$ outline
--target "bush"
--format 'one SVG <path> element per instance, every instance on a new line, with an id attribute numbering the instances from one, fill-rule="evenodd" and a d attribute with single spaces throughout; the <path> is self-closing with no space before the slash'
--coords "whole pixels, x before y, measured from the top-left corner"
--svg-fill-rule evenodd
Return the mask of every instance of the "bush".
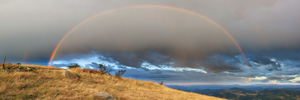
<path id="1" fill-rule="evenodd" d="M 106 66 L 104 66 L 101 64 L 99 64 L 99 70 L 101 73 L 102 74 L 110 74 L 108 73 L 112 71 L 110 70 L 108 70 Z"/>
<path id="2" fill-rule="evenodd" d="M 120 78 L 124 73 L 125 75 L 126 70 L 118 70 L 120 71 L 116 72 L 115 76 L 118 78 Z"/>
<path id="3" fill-rule="evenodd" d="M 24 71 L 30 71 L 31 72 L 35 71 L 36 68 L 32 67 L 26 67 L 26 70 Z"/>
<path id="4" fill-rule="evenodd" d="M 89 69 L 82 69 L 83 72 L 91 73 L 95 74 L 98 73 L 102 73 L 100 71 Z"/>
<path id="5" fill-rule="evenodd" d="M 73 65 L 67 67 L 70 69 L 72 68 L 76 68 L 81 67 L 77 64 Z"/>
<path id="6" fill-rule="evenodd" d="M 20 66 L 22 64 L 20 63 L 16 63 L 16 65 Z"/>
<path id="7" fill-rule="evenodd" d="M 162 85 L 164 84 L 162 80 L 159 84 Z"/>

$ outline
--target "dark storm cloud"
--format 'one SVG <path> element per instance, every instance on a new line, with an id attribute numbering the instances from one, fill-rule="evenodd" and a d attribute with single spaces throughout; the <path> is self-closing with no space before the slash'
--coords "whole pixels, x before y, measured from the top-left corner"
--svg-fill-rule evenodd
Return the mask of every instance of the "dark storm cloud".
<path id="1" fill-rule="evenodd" d="M 209 70 L 215 72 L 221 72 L 225 71 L 230 72 L 241 72 L 245 70 L 242 66 L 240 66 L 241 63 L 239 58 L 237 58 L 229 56 L 216 55 L 214 56 L 207 57 L 207 58 L 204 64 L 206 70 Z"/>
<path id="2" fill-rule="evenodd" d="M 300 69 L 296 67 L 291 66 L 287 66 L 281 71 L 275 71 L 274 74 L 279 75 L 299 75 L 300 73 L 299 74 Z"/>
<path id="3" fill-rule="evenodd" d="M 218 60 L 218 62 L 212 63 L 208 62 L 199 64 L 198 62 L 204 62 L 206 57 L 216 54 L 225 54 L 233 57 L 240 54 L 240 52 L 232 41 L 220 30 L 214 25 L 205 21 L 197 16 L 193 16 L 174 10 L 158 8 L 142 8 L 138 9 L 123 9 L 119 11 L 111 12 L 98 17 L 82 25 L 73 32 L 65 41 L 59 53 L 60 54 L 73 53 L 89 53 L 91 49 L 101 52 L 110 51 L 111 54 L 106 55 L 106 57 L 110 57 L 123 65 L 135 67 L 139 67 L 144 62 L 148 62 L 155 65 L 164 65 L 163 62 L 174 62 L 173 66 L 188 67 L 196 67 L 207 66 L 207 70 L 217 70 L 214 72 L 218 72 L 226 70 L 231 71 L 242 71 L 239 67 L 233 63 L 229 64 L 226 62 Z M 291 23 L 287 24 L 284 20 L 289 20 L 284 18 L 290 16 L 282 16 L 279 20 L 277 16 L 271 16 L 260 13 L 276 11 L 280 5 L 275 1 L 273 2 L 261 3 L 248 2 L 256 9 L 250 9 L 235 5 L 229 10 L 237 10 L 233 7 L 241 8 L 240 11 L 234 13 L 243 13 L 243 15 L 238 18 L 238 21 L 223 23 L 226 21 L 220 20 L 219 22 L 230 30 L 233 35 L 235 35 L 247 52 L 264 52 L 267 48 L 271 51 L 278 48 L 283 48 L 288 50 L 298 48 L 297 43 L 298 39 L 295 39 L 298 35 L 294 33 L 298 28 L 294 30 L 283 32 L 283 30 L 275 32 L 269 27 L 278 27 L 281 21 L 282 22 L 287 25 L 293 24 Z M 260 62 L 261 64 L 270 63 L 266 69 L 270 71 L 276 70 L 280 70 L 281 65 L 270 62 Z M 265 24 L 269 26 L 262 30 L 257 31 L 255 26 L 247 26 L 254 23 L 244 23 L 252 20 L 258 25 Z M 167 59 L 158 58 L 159 60 L 148 54 L 148 52 L 152 52 L 167 56 Z M 275 18 L 274 22 L 263 22 L 266 17 Z M 283 40 L 280 36 L 284 33 L 288 37 Z M 237 27 L 239 29 L 230 29 L 233 27 Z M 265 7 L 269 8 L 268 10 L 262 9 Z M 272 12 L 276 15 L 280 12 Z M 252 16 L 256 14 L 261 15 L 262 16 Z M 284 2 L 284 6 L 289 3 Z M 225 18 L 230 16 L 225 14 Z M 286 27 L 279 27 L 280 28 L 286 29 Z M 236 22 L 242 22 L 242 24 Z M 240 4 L 241 2 L 235 3 Z"/>
<path id="4" fill-rule="evenodd" d="M 283 48 L 277 48 L 266 50 L 254 51 L 248 53 L 247 56 L 253 60 L 257 59 L 255 58 L 263 60 L 267 58 L 267 57 L 271 58 L 275 58 L 279 60 L 293 60 L 295 61 L 300 60 L 300 57 L 297 55 L 300 55 L 300 48 L 294 47 L 296 48 L 291 49 Z M 256 55 L 261 55 L 259 56 Z"/>
<path id="5" fill-rule="evenodd" d="M 248 71 L 250 72 L 242 73 L 225 73 L 223 74 L 228 75 L 232 77 L 241 77 L 252 78 L 266 76 L 266 74 L 258 72 L 254 72 Z"/>
<path id="6" fill-rule="evenodd" d="M 168 83 L 215 83 L 213 82 L 220 83 L 225 81 L 225 80 L 233 82 L 233 83 L 237 81 L 243 81 L 244 79 L 237 77 L 233 77 L 223 74 L 208 74 L 193 72 L 185 71 L 181 72 L 167 71 L 159 71 L 159 73 L 156 72 L 159 70 L 142 71 L 144 70 L 137 69 L 133 70 L 131 69 L 127 69 L 127 73 L 123 76 L 136 79 L 149 80 L 157 82 L 161 82 L 162 81 Z M 178 81 L 179 80 L 181 81 Z"/>
<path id="7" fill-rule="evenodd" d="M 270 72 L 276 75 L 298 75 L 300 70 L 299 67 L 297 67 L 299 64 L 299 59 L 294 58 L 290 57 L 289 59 L 288 55 L 296 54 L 294 55 L 298 54 L 298 53 L 282 51 L 283 52 L 277 52 L 272 54 L 272 55 L 267 52 L 260 54 L 260 56 L 251 54 L 251 55 L 247 56 L 250 58 L 249 62 L 253 70 L 259 71 L 263 73 L 268 73 Z M 287 55 L 288 56 L 284 56 L 280 54 L 279 55 L 275 55 L 278 53 L 282 53 Z"/>
<path id="8" fill-rule="evenodd" d="M 170 65 L 167 63 L 171 61 L 169 57 L 161 55 L 157 53 L 151 52 L 118 52 L 115 52 L 111 53 L 102 53 L 103 58 L 106 58 L 101 60 L 105 60 L 108 59 L 108 61 L 113 62 L 117 62 L 122 65 L 133 67 L 141 67 L 142 63 L 146 62 L 157 66 L 160 65 Z"/>
<path id="9" fill-rule="evenodd" d="M 179 12 L 176 10 L 170 9 L 154 8 L 131 9 L 125 9 L 120 12 L 112 12 L 104 16 L 100 16 L 84 24 L 73 32 L 65 41 L 60 50 L 57 54 L 80 53 L 90 53 L 90 49 L 101 54 L 105 57 L 113 59 L 122 65 L 139 68 L 145 62 L 158 66 L 163 65 L 179 67 L 206 68 L 211 70 L 216 69 L 220 72 L 229 68 L 228 71 L 237 71 L 235 67 L 231 67 L 232 64 L 226 66 L 220 64 L 225 64 L 225 62 L 213 61 L 218 62 L 217 64 L 211 63 L 198 63 L 204 61 L 206 57 L 216 53 L 231 55 L 240 54 L 238 49 L 233 42 L 222 30 L 206 20 L 194 15 L 186 14 L 186 12 Z"/>
<path id="10" fill-rule="evenodd" d="M 258 80 L 253 80 L 253 82 L 260 82 L 267 83 L 272 81 L 276 81 L 282 83 L 292 83 L 291 79 L 292 81 L 294 79 L 298 76 L 289 76 L 275 75 L 268 75 L 267 74 L 266 79 Z"/>
<path id="11" fill-rule="evenodd" d="M 246 78 L 267 77 L 263 80 L 254 80 L 251 82 L 261 82 L 265 83 L 274 80 L 280 81 L 285 83 L 295 78 L 293 75 L 298 75 L 300 70 L 298 67 L 291 65 L 297 65 L 297 62 L 291 61 L 284 61 L 289 65 L 281 66 L 284 68 L 280 71 L 274 70 L 275 71 L 270 71 L 265 68 L 266 66 L 265 64 L 255 65 L 258 67 L 249 67 L 244 65 L 243 62 L 238 59 L 240 57 L 232 58 L 230 57 L 232 56 L 216 55 L 211 57 L 207 59 L 206 63 L 210 61 L 207 65 L 208 66 L 203 66 L 204 70 L 208 73 L 204 73 L 195 71 L 189 71 L 185 70 L 181 71 L 170 70 L 158 69 L 153 69 L 153 67 L 160 67 L 158 66 L 150 66 L 146 67 L 144 66 L 138 67 L 134 67 L 123 65 L 120 63 L 102 55 L 98 55 L 95 59 L 100 59 L 99 61 L 82 58 L 82 60 L 75 60 L 77 58 L 71 59 L 75 61 L 68 61 L 58 60 L 54 63 L 61 62 L 68 63 L 79 62 L 83 62 L 83 64 L 79 63 L 84 68 L 89 68 L 96 69 L 98 68 L 98 64 L 102 64 L 113 70 L 113 72 L 123 68 L 127 70 L 125 77 L 138 79 L 145 80 L 149 80 L 158 82 L 162 81 L 170 83 L 171 82 L 176 82 L 176 80 L 184 80 L 184 82 L 221 82 L 225 80 L 234 82 L 239 81 L 239 82 L 244 81 L 249 79 Z M 275 61 L 278 63 L 285 63 L 282 61 Z M 107 63 L 102 58 L 108 59 Z M 222 64 L 218 64 L 218 62 L 222 62 Z M 219 65 L 229 65 L 227 66 L 221 66 Z M 113 65 L 108 63 L 114 63 Z M 97 54 L 92 54 L 95 56 Z M 249 62 L 254 62 L 253 60 Z M 80 57 L 77 59 L 81 59 Z"/>
<path id="12" fill-rule="evenodd" d="M 185 66 L 181 66 L 177 63 L 174 63 L 175 60 L 163 55 L 156 53 L 152 52 L 142 53 L 123 53 L 117 52 L 119 53 L 113 52 L 115 53 L 99 53 L 98 55 L 101 56 L 97 58 L 102 61 L 106 61 L 111 63 L 115 63 L 120 66 L 126 66 L 131 67 L 144 69 L 145 71 L 150 70 L 141 66 L 144 63 L 148 63 L 152 65 L 160 67 L 165 66 L 181 67 L 202 68 L 207 71 L 215 73 L 226 72 L 242 72 L 248 69 L 243 66 L 241 65 L 245 65 L 244 62 L 241 62 L 239 57 L 236 57 L 232 58 L 231 56 L 219 55 L 210 56 L 206 58 L 202 62 L 201 60 L 193 61 L 185 61 L 189 63 L 190 64 Z M 77 59 L 75 58 L 70 58 L 73 59 Z M 92 54 L 95 56 L 96 54 Z M 72 56 L 75 57 L 77 56 Z M 79 58 L 81 57 L 76 57 Z"/>
<path id="13" fill-rule="evenodd" d="M 65 41 L 59 53 L 61 54 L 70 53 L 89 53 L 90 49 L 100 52 L 108 51 L 111 53 L 116 53 L 118 57 L 112 57 L 120 59 L 118 61 L 127 65 L 132 62 L 124 61 L 121 60 L 133 60 L 136 66 L 140 65 L 141 60 L 149 59 L 146 61 L 152 62 L 156 61 L 150 61 L 150 59 L 154 60 L 148 53 L 151 52 L 173 58 L 178 62 L 179 66 L 187 65 L 190 63 L 184 62 L 179 62 L 184 60 L 188 61 L 202 59 L 216 52 L 230 54 L 239 54 L 238 49 L 230 38 L 220 29 L 206 20 L 194 15 L 187 14 L 179 11 L 170 9 L 155 8 L 151 8 L 130 9 L 126 9 L 119 11 L 109 13 L 104 16 L 100 16 L 82 25 L 82 27 L 77 28 Z M 123 59 L 125 55 L 127 58 Z M 84 32 L 84 34 L 80 33 Z"/>
<path id="14" fill-rule="evenodd" d="M 295 77 L 289 77 L 279 76 L 271 75 L 273 76 L 268 76 L 267 79 L 270 80 L 276 80 L 287 81 L 297 78 Z"/>
<path id="15" fill-rule="evenodd" d="M 269 58 L 268 59 L 265 55 L 264 57 L 259 56 L 257 57 L 252 59 L 252 61 L 256 63 L 257 64 L 259 64 L 267 67 L 264 68 L 269 71 L 281 71 L 282 69 L 281 68 L 281 64 L 277 63 L 279 62 L 273 61 Z M 252 65 L 254 67 L 257 65 Z"/>
<path id="16" fill-rule="evenodd" d="M 101 11 L 122 6 L 138 4 L 161 4 L 180 7 L 204 14 L 220 23 L 232 33 L 237 38 L 244 48 L 251 49 L 261 49 L 266 47 L 270 49 L 274 47 L 279 48 L 294 48 L 299 46 L 299 39 L 297 39 L 299 30 L 299 21 L 294 19 L 299 19 L 299 13 L 297 10 L 297 5 L 298 1 L 294 0 L 289 1 L 277 0 L 269 0 L 261 1 L 257 0 L 251 1 L 244 1 L 234 0 L 230 1 L 192 0 L 188 2 L 183 2 L 179 0 L 165 1 L 156 0 L 146 1 L 131 0 L 121 3 L 117 3 L 117 1 L 81 1 L 77 0 L 73 1 L 47 1 L 41 2 L 36 0 L 22 1 L 16 1 L 12 0 L 8 1 L 1 1 L 1 32 L 2 35 L 0 40 L 1 52 L 1 56 L 6 53 L 17 60 L 23 59 L 20 56 L 26 55 L 29 51 L 31 59 L 43 57 L 48 57 L 59 39 L 70 29 L 82 20 Z M 236 49 L 231 50 L 227 48 L 234 48 L 231 42 L 222 44 L 217 43 L 218 38 L 212 39 L 208 34 L 202 34 L 203 38 L 196 37 L 196 39 L 203 39 L 215 40 L 213 41 L 205 41 L 202 48 L 206 48 L 202 54 L 213 54 L 216 52 L 221 52 L 226 53 L 230 52 L 235 54 L 238 53 Z M 164 17 L 167 19 L 174 19 L 175 24 L 182 24 L 182 22 L 190 22 L 184 18 L 190 18 L 186 16 L 176 15 L 180 19 Z M 183 50 L 187 52 L 182 54 L 174 55 L 173 56 L 182 58 L 186 57 L 189 58 L 194 55 L 194 52 L 188 53 L 192 50 Z M 180 44 L 180 43 L 172 41 L 173 43 L 178 45 L 180 52 L 180 48 L 191 49 L 198 51 L 200 50 L 196 48 L 191 48 L 192 45 L 180 46 L 187 43 L 194 44 L 189 42 Z M 179 37 L 179 41 L 196 40 L 190 37 L 182 37 L 183 33 L 178 32 L 174 37 Z M 175 29 L 180 27 L 173 25 L 165 28 Z M 151 43 L 141 47 L 141 49 L 147 49 Z M 164 32 L 159 29 L 160 28 L 152 27 L 159 31 L 151 31 L 154 32 Z M 156 20 L 144 21 L 150 24 Z M 121 28 L 114 26 L 110 26 L 110 29 Z M 129 49 L 132 47 L 121 47 L 121 49 Z M 189 29 L 190 26 L 184 26 L 184 29 Z M 224 47 L 216 46 L 215 42 Z M 142 16 L 138 14 L 133 14 L 132 16 Z M 117 18 L 126 20 L 123 16 Z M 193 22 L 192 24 L 197 26 L 198 23 Z M 124 33 L 124 35 L 136 35 L 132 34 Z M 171 15 L 169 11 L 161 13 L 167 13 Z M 197 32 L 208 32 L 206 31 L 194 31 Z M 125 13 L 121 13 L 118 15 L 127 14 Z M 119 20 L 113 20 L 118 23 Z M 27 48 L 31 49 L 25 52 Z M 223 38 L 227 36 L 219 36 Z M 137 42 L 141 40 L 133 40 Z M 215 46 L 217 47 L 208 47 L 210 46 Z M 169 52 L 167 49 L 165 52 Z M 100 23 L 94 25 L 96 26 Z"/>

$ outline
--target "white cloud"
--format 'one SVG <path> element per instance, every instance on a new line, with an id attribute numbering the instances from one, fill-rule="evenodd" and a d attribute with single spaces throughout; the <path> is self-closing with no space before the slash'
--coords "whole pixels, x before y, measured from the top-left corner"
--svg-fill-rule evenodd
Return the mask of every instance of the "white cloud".
<path id="1" fill-rule="evenodd" d="M 260 76 L 262 77 L 257 77 L 251 78 L 254 80 L 264 80 L 268 78 L 264 76 Z"/>
<path id="2" fill-rule="evenodd" d="M 300 81 L 300 77 L 296 77 L 295 79 L 289 80 L 294 83 L 295 83 Z"/>
<path id="3" fill-rule="evenodd" d="M 188 71 L 192 71 L 197 72 L 206 73 L 208 72 L 204 70 L 199 68 L 194 68 L 180 67 L 165 66 L 158 66 L 160 67 L 147 63 L 143 63 L 141 67 L 148 68 L 146 69 L 153 70 L 157 70 L 172 71 L 181 72 Z"/>

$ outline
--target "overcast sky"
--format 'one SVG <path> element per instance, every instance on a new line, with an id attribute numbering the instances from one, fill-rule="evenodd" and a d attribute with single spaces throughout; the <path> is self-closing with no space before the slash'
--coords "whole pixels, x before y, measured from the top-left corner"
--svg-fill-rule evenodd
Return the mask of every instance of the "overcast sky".
<path id="1" fill-rule="evenodd" d="M 6 53 L 8 57 L 7 61 L 11 63 L 21 62 L 27 64 L 38 64 L 47 65 L 54 48 L 62 37 L 70 30 L 79 23 L 88 18 L 100 12 L 122 7 L 134 5 L 165 5 L 189 10 L 203 15 L 213 20 L 229 31 L 236 39 L 247 56 L 248 66 L 237 46 L 227 34 L 216 25 L 208 21 L 207 19 L 188 12 L 167 8 L 150 6 L 132 7 L 110 11 L 99 15 L 87 21 L 74 30 L 65 40 L 62 44 L 51 66 L 62 67 L 76 63 L 87 68 L 94 68 L 99 64 L 103 64 L 114 70 L 125 69 L 127 70 L 125 77 L 143 80 L 147 80 L 159 82 L 163 81 L 168 84 L 268 84 L 272 83 L 277 84 L 296 84 L 300 83 L 300 18 L 299 5 L 300 1 L 294 0 L 253 0 L 249 1 L 239 0 L 232 0 L 228 1 L 218 0 L 115 0 L 50 0 L 46 1 L 34 0 L 0 0 L 0 56 L 2 60 Z M 248 78 L 252 78 L 251 82 Z"/>

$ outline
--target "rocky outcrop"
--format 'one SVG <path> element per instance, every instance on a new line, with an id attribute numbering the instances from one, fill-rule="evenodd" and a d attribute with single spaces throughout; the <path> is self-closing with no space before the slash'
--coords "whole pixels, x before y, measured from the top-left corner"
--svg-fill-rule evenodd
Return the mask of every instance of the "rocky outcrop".
<path id="1" fill-rule="evenodd" d="M 94 94 L 93 99 L 94 100 L 116 100 L 116 99 L 107 93 L 101 92 Z"/>
<path id="2" fill-rule="evenodd" d="M 74 73 L 71 72 L 67 70 L 65 70 L 64 75 L 66 77 L 70 79 L 77 80 L 79 80 L 79 76 Z"/>

